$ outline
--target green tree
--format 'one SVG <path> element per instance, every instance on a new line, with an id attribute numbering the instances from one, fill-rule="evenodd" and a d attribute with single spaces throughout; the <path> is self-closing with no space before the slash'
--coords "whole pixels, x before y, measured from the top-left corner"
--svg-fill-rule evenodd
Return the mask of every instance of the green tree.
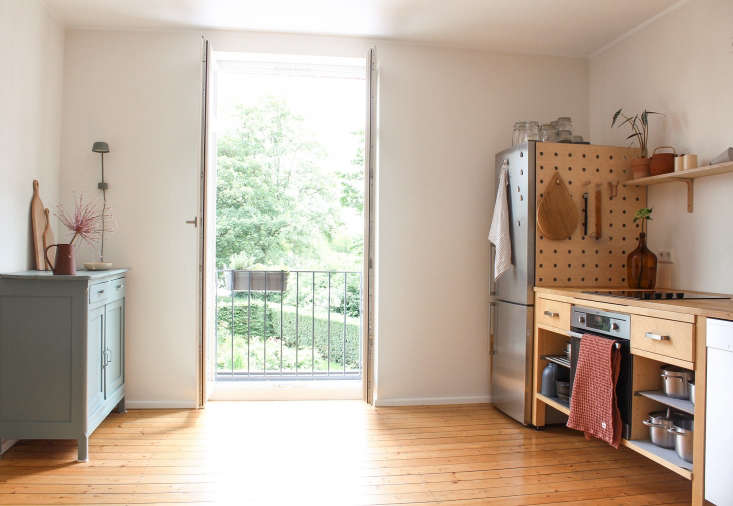
<path id="1" fill-rule="evenodd" d="M 217 267 L 249 268 L 259 265 L 268 267 L 300 265 L 305 261 L 317 263 L 320 258 L 320 243 L 330 241 L 332 232 L 339 224 L 336 208 L 338 201 L 337 189 L 339 182 L 337 176 L 322 169 L 323 148 L 310 140 L 301 118 L 293 114 L 282 100 L 269 98 L 254 107 L 238 107 L 238 127 L 218 141 L 217 220 Z"/>
<path id="2" fill-rule="evenodd" d="M 346 170 L 338 173 L 340 179 L 341 189 L 340 201 L 342 206 L 354 209 L 359 213 L 363 213 L 364 175 L 364 164 L 365 160 L 364 156 L 365 134 L 364 129 L 352 133 L 357 140 L 357 150 L 354 157 L 351 162 L 351 166 Z"/>

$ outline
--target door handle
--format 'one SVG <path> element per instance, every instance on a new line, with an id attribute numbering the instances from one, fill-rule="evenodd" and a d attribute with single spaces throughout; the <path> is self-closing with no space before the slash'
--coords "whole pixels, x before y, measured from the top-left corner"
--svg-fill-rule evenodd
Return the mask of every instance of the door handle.
<path id="1" fill-rule="evenodd" d="M 185 221 L 186 224 L 191 224 L 195 227 L 197 227 L 198 223 L 198 218 L 197 216 L 193 218 L 195 219 Z"/>
<path id="2" fill-rule="evenodd" d="M 104 362 L 103 367 L 107 367 L 111 362 L 111 350 L 107 349 L 105 349 L 104 352 Z"/>
<path id="3" fill-rule="evenodd" d="M 663 335 L 657 334 L 650 332 L 646 332 L 645 335 L 646 338 L 658 341 L 661 341 L 670 340 L 670 336 Z"/>

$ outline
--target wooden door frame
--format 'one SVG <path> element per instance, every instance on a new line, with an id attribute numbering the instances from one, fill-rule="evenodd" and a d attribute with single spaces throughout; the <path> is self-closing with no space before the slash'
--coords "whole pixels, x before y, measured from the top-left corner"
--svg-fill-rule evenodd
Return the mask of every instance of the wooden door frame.
<path id="1" fill-rule="evenodd" d="M 377 119 L 376 114 L 377 96 L 376 61 L 374 48 L 369 48 L 366 57 L 366 103 L 364 225 L 364 253 L 362 299 L 363 316 L 362 321 L 362 400 L 373 405 L 375 372 L 374 361 L 375 339 L 374 313 L 375 301 L 375 223 L 376 139 Z M 212 76 L 211 42 L 202 36 L 202 105 L 200 195 L 200 207 L 198 295 L 199 299 L 197 404 L 199 408 L 205 407 L 207 399 L 207 362 L 209 358 L 207 352 L 207 299 L 210 295 L 207 290 L 207 276 L 206 259 L 210 253 L 207 249 L 207 231 L 211 222 L 207 212 L 208 200 L 207 189 L 211 179 L 208 173 L 210 169 L 208 144 L 211 98 L 210 87 L 213 83 Z"/>
<path id="2" fill-rule="evenodd" d="M 364 228 L 364 254 L 362 300 L 363 315 L 362 320 L 362 384 L 363 390 L 362 399 L 369 404 L 374 404 L 375 368 L 375 328 L 374 324 L 375 308 L 375 232 L 376 228 L 375 213 L 375 200 L 377 121 L 376 110 L 377 103 L 376 56 L 374 48 L 368 48 L 366 56 L 366 100 L 365 159 Z"/>

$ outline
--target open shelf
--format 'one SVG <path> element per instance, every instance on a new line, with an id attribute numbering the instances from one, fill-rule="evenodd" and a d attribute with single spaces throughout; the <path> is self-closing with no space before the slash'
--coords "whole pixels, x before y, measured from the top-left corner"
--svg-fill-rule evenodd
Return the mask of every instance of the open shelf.
<path id="1" fill-rule="evenodd" d="M 570 363 L 570 359 L 565 355 L 544 355 L 540 358 L 556 364 L 566 368 L 570 368 L 571 367 Z"/>
<path id="2" fill-rule="evenodd" d="M 687 185 L 688 195 L 688 212 L 693 212 L 694 179 L 733 172 L 733 162 L 725 162 L 723 163 L 706 166 L 654 176 L 647 177 L 628 180 L 622 183 L 626 186 L 646 186 L 671 182 L 682 182 Z"/>
<path id="3" fill-rule="evenodd" d="M 692 478 L 692 463 L 686 462 L 677 455 L 674 449 L 666 449 L 655 445 L 648 440 L 624 440 L 623 445 L 647 457 L 665 467 L 675 472 L 688 480 Z"/>
<path id="4" fill-rule="evenodd" d="M 569 416 L 569 404 L 562 400 L 556 397 L 549 397 L 544 395 L 540 393 L 535 393 L 537 399 L 541 401 L 559 411 Z"/>
<path id="5" fill-rule="evenodd" d="M 694 416 L 694 405 L 690 400 L 673 398 L 666 395 L 660 390 L 655 390 L 653 391 L 642 391 L 636 392 L 636 395 L 640 395 L 648 398 L 665 405 Z"/>

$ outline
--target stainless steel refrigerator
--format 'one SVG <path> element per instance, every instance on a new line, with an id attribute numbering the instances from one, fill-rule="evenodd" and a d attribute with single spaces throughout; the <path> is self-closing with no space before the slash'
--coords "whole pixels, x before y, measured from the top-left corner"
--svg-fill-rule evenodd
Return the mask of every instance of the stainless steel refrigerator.
<path id="1" fill-rule="evenodd" d="M 531 423 L 532 387 L 532 365 L 535 265 L 535 151 L 536 143 L 531 141 L 500 152 L 496 156 L 496 185 L 504 166 L 508 169 L 508 190 L 507 195 L 511 227 L 512 259 L 513 267 L 494 282 L 493 271 L 493 247 L 491 258 L 491 301 L 490 322 L 493 339 L 492 347 L 491 390 L 492 401 L 498 409 L 525 425 Z"/>

